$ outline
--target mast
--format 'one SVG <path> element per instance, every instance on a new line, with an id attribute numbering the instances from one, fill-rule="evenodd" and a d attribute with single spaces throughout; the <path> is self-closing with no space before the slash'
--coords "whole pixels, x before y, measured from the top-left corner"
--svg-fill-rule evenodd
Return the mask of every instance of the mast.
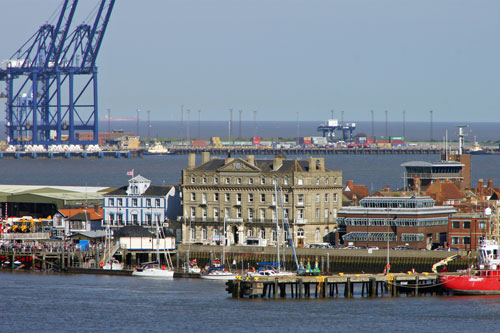
<path id="1" fill-rule="evenodd" d="M 275 203 L 274 201 L 275 207 L 276 229 L 277 237 L 277 254 L 278 272 L 282 271 L 281 270 L 280 255 L 280 231 L 278 215 L 278 202 L 277 204 L 278 197 L 277 182 L 278 181 L 274 180 L 275 194 Z"/>
<path id="2" fill-rule="evenodd" d="M 223 236 L 222 253 L 222 267 L 226 266 L 225 265 L 225 251 L 226 233 L 226 217 L 224 217 L 223 226 Z"/>
<path id="3" fill-rule="evenodd" d="M 284 206 L 282 192 L 282 188 L 280 188 L 280 204 L 283 216 L 283 222 L 286 233 L 287 233 L 288 241 L 292 249 L 294 259 L 296 266 L 297 271 L 299 267 L 298 261 L 295 250 L 293 240 L 290 234 L 290 230 L 289 226 L 288 217 L 285 217 L 284 211 L 285 213 Z"/>

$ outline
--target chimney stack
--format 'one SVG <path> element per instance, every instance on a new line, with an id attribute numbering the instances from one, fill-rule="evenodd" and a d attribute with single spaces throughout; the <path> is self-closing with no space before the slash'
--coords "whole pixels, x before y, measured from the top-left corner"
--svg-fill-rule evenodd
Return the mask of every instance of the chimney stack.
<path id="1" fill-rule="evenodd" d="M 202 164 L 203 164 L 209 161 L 210 159 L 210 152 L 203 152 L 201 153 L 202 157 Z"/>
<path id="2" fill-rule="evenodd" d="M 277 171 L 282 165 L 283 163 L 283 159 L 278 157 L 275 157 L 273 160 L 273 171 Z"/>
<path id="3" fill-rule="evenodd" d="M 247 159 L 248 163 L 254 166 L 255 166 L 255 156 L 253 155 L 247 155 Z"/>
<path id="4" fill-rule="evenodd" d="M 194 153 L 190 153 L 188 156 L 188 169 L 193 169 L 196 165 L 196 155 Z"/>

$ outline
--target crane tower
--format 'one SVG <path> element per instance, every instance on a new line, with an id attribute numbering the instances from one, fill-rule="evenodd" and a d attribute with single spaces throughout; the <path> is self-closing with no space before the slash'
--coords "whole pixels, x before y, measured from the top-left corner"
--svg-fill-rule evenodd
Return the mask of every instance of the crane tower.
<path id="1" fill-rule="evenodd" d="M 11 57 L 0 64 L 0 80 L 6 83 L 6 91 L 0 95 L 6 99 L 6 133 L 9 144 L 14 145 L 40 144 L 45 145 L 66 143 L 67 144 L 96 144 L 98 140 L 98 87 L 96 59 L 108 24 L 115 0 L 100 0 L 95 17 L 92 24 L 78 24 L 70 34 L 71 25 L 79 0 L 64 0 L 56 25 L 44 24 Z"/>

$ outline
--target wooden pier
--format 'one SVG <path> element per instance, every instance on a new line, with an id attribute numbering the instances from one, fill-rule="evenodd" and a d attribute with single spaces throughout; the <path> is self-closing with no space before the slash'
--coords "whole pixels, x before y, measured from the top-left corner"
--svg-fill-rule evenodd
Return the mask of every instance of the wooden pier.
<path id="1" fill-rule="evenodd" d="M 242 278 L 228 281 L 226 290 L 234 298 L 268 298 L 272 299 L 283 298 L 293 298 L 298 299 L 315 297 L 316 298 L 334 298 L 373 297 L 396 297 L 401 295 L 412 296 L 433 295 L 446 293 L 437 282 L 437 275 L 432 273 L 425 273 L 409 274 L 399 273 L 386 275 L 380 274 L 357 274 L 313 276 L 294 276 L 272 277 Z"/>

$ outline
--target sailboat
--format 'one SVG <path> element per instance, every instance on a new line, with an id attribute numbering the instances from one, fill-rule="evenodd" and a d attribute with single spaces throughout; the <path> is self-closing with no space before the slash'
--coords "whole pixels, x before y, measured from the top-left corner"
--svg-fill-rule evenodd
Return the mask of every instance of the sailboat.
<path id="1" fill-rule="evenodd" d="M 281 263 L 280 257 L 280 253 L 281 241 L 280 242 L 281 229 L 279 224 L 278 213 L 278 203 L 277 201 L 279 196 L 282 215 L 282 225 L 284 230 L 286 226 L 286 231 L 288 235 L 288 239 L 291 239 L 289 234 L 287 217 L 285 215 L 281 193 L 282 192 L 278 192 L 278 187 L 275 181 L 275 193 L 276 203 L 275 208 L 276 214 L 276 226 L 277 242 L 276 246 L 277 250 L 277 262 L 265 262 L 257 263 L 260 267 L 255 271 L 247 273 L 252 277 L 265 276 L 291 276 L 295 275 L 295 273 L 284 270 Z M 293 242 L 290 242 L 293 250 L 294 256 L 296 258 L 294 249 Z"/>
<path id="2" fill-rule="evenodd" d="M 160 236 L 159 221 L 157 221 L 156 226 L 157 231 L 156 234 L 156 255 L 157 261 L 144 263 L 137 267 L 132 274 L 134 276 L 144 277 L 167 278 L 173 278 L 174 274 L 173 266 L 171 260 L 170 255 L 166 250 L 166 259 L 167 265 L 161 265 L 160 254 L 160 243 L 159 238 Z"/>
<path id="3" fill-rule="evenodd" d="M 207 272 L 202 274 L 201 277 L 202 279 L 213 280 L 232 280 L 236 278 L 236 274 L 233 273 L 225 269 L 225 257 L 226 235 L 226 219 L 224 216 L 223 244 L 222 255 L 221 261 L 215 260 L 211 263 L 212 265 Z"/>

